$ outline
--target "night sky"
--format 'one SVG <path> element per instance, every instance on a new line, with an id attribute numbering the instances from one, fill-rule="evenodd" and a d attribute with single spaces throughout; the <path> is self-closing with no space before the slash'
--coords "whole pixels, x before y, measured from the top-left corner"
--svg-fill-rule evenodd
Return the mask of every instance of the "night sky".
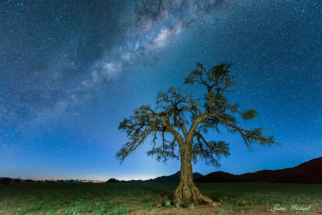
<path id="1" fill-rule="evenodd" d="M 272 136 L 283 146 L 259 147 L 250 152 L 239 134 L 229 134 L 225 128 L 221 128 L 222 134 L 213 131 L 205 135 L 206 140 L 224 140 L 231 144 L 231 156 L 221 158 L 221 168 L 206 166 L 202 159 L 193 168 L 193 172 L 204 174 L 217 171 L 239 174 L 266 169 L 278 169 L 292 167 L 322 155 L 322 2 L 306 0 L 270 0 L 264 1 L 254 0 L 194 0 L 134 1 L 118 0 L 26 1 L 2 0 L 0 6 L 0 176 L 40 179 L 85 179 L 106 181 L 110 178 L 116 178 L 120 180 L 147 179 L 173 174 L 180 170 L 180 161 L 170 159 L 166 164 L 146 155 L 146 151 L 152 148 L 152 135 L 121 166 L 115 155 L 128 140 L 127 135 L 118 130 L 119 123 L 141 105 L 148 104 L 155 109 L 157 93 L 175 86 L 193 90 L 196 97 L 206 92 L 202 86 L 183 85 L 184 80 L 199 61 L 208 69 L 222 61 L 231 61 L 233 65 L 231 72 L 237 83 L 238 92 L 226 95 L 231 103 L 239 102 L 241 111 L 252 108 L 258 111 L 260 116 L 246 124 L 240 120 L 240 126 L 247 129 L 262 127 L 270 129 L 263 132 L 264 136 Z"/>

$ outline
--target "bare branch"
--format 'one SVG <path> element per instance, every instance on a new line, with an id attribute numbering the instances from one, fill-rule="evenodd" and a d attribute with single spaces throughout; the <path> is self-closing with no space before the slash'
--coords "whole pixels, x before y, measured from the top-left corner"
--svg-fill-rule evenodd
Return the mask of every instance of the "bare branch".
<path id="1" fill-rule="evenodd" d="M 231 105 L 224 94 L 236 91 L 229 88 L 236 84 L 233 80 L 234 76 L 230 75 L 231 62 L 224 62 L 219 64 L 206 71 L 202 64 L 197 62 L 196 69 L 190 72 L 184 83 L 191 84 L 197 83 L 206 87 L 206 91 L 204 95 L 204 103 L 201 107 L 200 100 L 193 97 L 191 92 L 187 90 L 184 91 L 180 88 L 171 88 L 166 92 L 159 92 L 157 96 L 157 105 L 155 111 L 148 105 L 144 105 L 133 111 L 133 115 L 125 119 L 120 123 L 118 128 L 122 131 L 126 132 L 129 138 L 130 142 L 126 143 L 116 156 L 122 162 L 131 153 L 151 134 L 153 135 L 152 143 L 154 148 L 146 153 L 152 156 L 157 154 L 157 160 L 163 159 L 164 163 L 169 158 L 181 158 L 174 151 L 177 142 L 179 146 L 179 153 L 183 150 L 187 150 L 191 154 L 193 162 L 196 162 L 198 156 L 205 159 L 206 163 L 216 166 L 220 165 L 219 160 L 221 155 L 229 156 L 229 145 L 223 141 L 206 141 L 202 133 L 207 133 L 209 128 L 215 130 L 220 134 L 219 125 L 223 125 L 227 127 L 228 131 L 232 133 L 239 133 L 242 137 L 247 147 L 250 149 L 256 144 L 265 145 L 280 144 L 274 141 L 273 136 L 265 137 L 262 134 L 262 130 L 268 130 L 262 127 L 251 130 L 240 128 L 236 119 L 233 114 L 241 115 L 242 119 L 246 122 L 253 119 L 258 116 L 258 112 L 252 109 L 247 110 L 240 112 L 238 103 Z M 157 132 L 161 133 L 162 141 L 160 146 L 156 147 Z M 171 142 L 166 139 L 166 133 L 170 133 L 174 138 Z M 191 127 L 187 128 L 188 121 L 186 115 L 190 116 Z M 179 133 L 179 129 L 183 132 L 183 136 Z M 158 108 L 162 110 L 157 112 Z"/>

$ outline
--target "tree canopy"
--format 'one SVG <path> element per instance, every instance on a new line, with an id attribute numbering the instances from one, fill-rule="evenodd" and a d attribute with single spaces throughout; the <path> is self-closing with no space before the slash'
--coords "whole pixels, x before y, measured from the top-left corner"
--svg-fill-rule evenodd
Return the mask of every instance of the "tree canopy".
<path id="1" fill-rule="evenodd" d="M 269 146 L 273 144 L 281 145 L 274 141 L 274 136 L 264 137 L 261 131 L 269 129 L 260 127 L 250 130 L 239 127 L 235 115 L 240 115 L 242 119 L 246 122 L 251 120 L 258 116 L 258 111 L 251 109 L 240 111 L 238 103 L 231 104 L 225 96 L 225 93 L 232 93 L 237 91 L 229 89 L 237 83 L 233 81 L 234 77 L 230 73 L 230 69 L 232 65 L 230 62 L 222 62 L 207 71 L 201 63 L 197 62 L 196 69 L 190 72 L 183 84 L 198 84 L 203 86 L 205 90 L 203 97 L 199 98 L 194 98 L 191 91 L 172 87 L 166 92 L 159 92 L 156 99 L 156 107 L 153 111 L 150 105 L 143 105 L 134 111 L 132 116 L 123 120 L 119 125 L 118 129 L 127 133 L 129 140 L 116 155 L 116 158 L 123 162 L 125 158 L 137 149 L 149 135 L 152 135 L 153 148 L 146 154 L 152 156 L 156 155 L 158 161 L 162 160 L 165 162 L 170 158 L 180 159 L 182 149 L 191 151 L 192 162 L 197 163 L 198 157 L 204 159 L 207 165 L 219 166 L 220 157 L 230 155 L 229 148 L 229 144 L 224 141 L 207 141 L 204 136 L 210 129 L 220 133 L 219 125 L 225 126 L 230 133 L 239 133 L 250 150 L 257 144 L 265 146 Z M 161 135 L 161 142 L 159 145 L 155 142 L 158 139 L 157 134 Z M 171 134 L 172 138 L 171 140 L 166 139 L 165 134 Z M 174 149 L 179 145 L 179 153 Z"/>

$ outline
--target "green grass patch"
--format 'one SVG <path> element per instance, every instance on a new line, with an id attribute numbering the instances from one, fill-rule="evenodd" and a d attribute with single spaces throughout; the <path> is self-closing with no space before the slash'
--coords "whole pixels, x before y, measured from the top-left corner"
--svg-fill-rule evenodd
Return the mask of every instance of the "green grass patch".
<path id="1" fill-rule="evenodd" d="M 162 199 L 165 201 L 165 207 L 176 209 L 175 205 L 171 206 L 171 199 L 178 184 L 176 183 L 104 183 L 100 184 L 90 183 L 34 183 L 22 183 L 10 184 L 6 186 L 0 186 L 0 214 L 49 214 L 89 214 L 117 214 L 128 213 L 131 208 L 139 208 L 147 210 L 154 210 L 150 203 L 156 202 Z M 201 192 L 214 200 L 223 202 L 221 214 L 224 214 L 228 210 L 232 210 L 243 213 L 243 207 L 248 206 L 260 206 L 264 207 L 268 210 L 278 204 L 282 207 L 290 208 L 293 205 L 305 206 L 321 204 L 322 194 L 322 185 L 289 184 L 251 183 L 196 183 Z M 300 214 L 310 214 L 310 211 L 301 211 Z"/>

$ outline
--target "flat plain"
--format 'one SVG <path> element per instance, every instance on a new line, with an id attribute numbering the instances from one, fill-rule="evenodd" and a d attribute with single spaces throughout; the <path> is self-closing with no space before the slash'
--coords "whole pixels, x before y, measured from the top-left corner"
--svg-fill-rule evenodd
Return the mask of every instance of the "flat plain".
<path id="1" fill-rule="evenodd" d="M 215 207 L 212 205 L 191 205 L 187 208 L 179 207 L 171 202 L 173 195 L 178 183 L 68 183 L 54 183 L 20 182 L 7 185 L 0 185 L 0 214 L 11 215 L 41 214 L 46 215 L 60 214 L 65 215 L 90 214 L 92 215 L 105 214 L 109 215 L 126 214 L 222 214 L 290 214 L 309 215 L 322 214 L 322 185 L 265 183 L 195 183 L 201 192 L 207 195 L 220 204 Z"/>

